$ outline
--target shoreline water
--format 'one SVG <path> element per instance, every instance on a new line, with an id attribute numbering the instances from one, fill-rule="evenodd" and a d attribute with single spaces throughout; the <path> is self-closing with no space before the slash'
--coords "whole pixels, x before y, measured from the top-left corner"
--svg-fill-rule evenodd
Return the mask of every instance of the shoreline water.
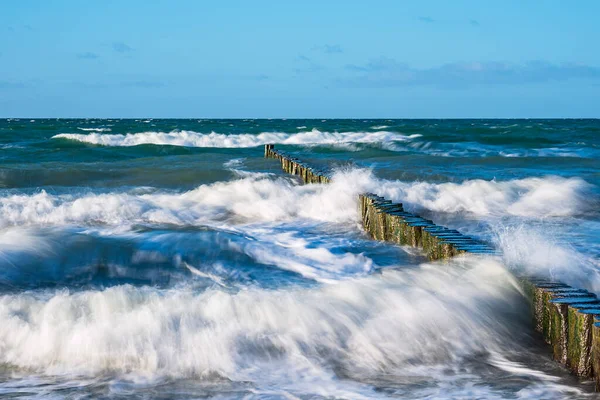
<path id="1" fill-rule="evenodd" d="M 1 291 L 0 312 L 3 362 L 7 369 L 0 379 L 2 394 L 34 389 L 31 382 L 46 382 L 50 392 L 65 388 L 103 395 L 123 395 L 127 390 L 163 392 L 208 393 L 234 398 L 242 394 L 353 397 L 462 397 L 589 398 L 590 383 L 579 383 L 561 368 L 548 365 L 550 358 L 528 341 L 528 322 L 518 317 L 524 302 L 500 264 L 463 261 L 447 264 L 442 270 L 406 249 L 371 242 L 361 231 L 354 200 L 375 185 L 385 189 L 383 195 L 432 220 L 498 244 L 510 256 L 502 262 L 568 278 L 569 282 L 596 291 L 598 202 L 597 127 L 554 121 L 536 127 L 538 140 L 512 140 L 535 128 L 482 121 L 473 128 L 460 122 L 434 127 L 426 121 L 327 122 L 315 127 L 297 121 L 253 122 L 219 130 L 232 122 L 152 122 L 107 121 L 97 124 L 44 125 L 46 121 L 9 126 L 0 120 L 1 167 L 0 212 Z M 144 134 L 152 123 L 156 132 L 220 132 L 218 138 L 237 145 L 241 136 L 283 130 L 289 138 L 299 130 L 323 142 L 281 145 L 291 154 L 310 154 L 310 162 L 337 170 L 332 185 L 301 186 L 263 159 L 262 149 L 254 147 L 198 147 L 152 144 L 106 146 L 55 136 L 64 133 L 108 135 Z M 334 132 L 368 132 L 371 126 L 391 132 L 362 142 Z M 262 374 L 251 367 L 259 365 L 268 373 Z"/>

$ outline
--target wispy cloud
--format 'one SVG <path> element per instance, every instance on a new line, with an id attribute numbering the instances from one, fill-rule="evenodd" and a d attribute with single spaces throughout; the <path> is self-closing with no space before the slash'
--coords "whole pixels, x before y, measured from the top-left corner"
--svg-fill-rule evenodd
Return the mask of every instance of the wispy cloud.
<path id="1" fill-rule="evenodd" d="M 158 88 L 166 86 L 167 85 L 163 82 L 159 81 L 152 81 L 141 80 L 137 81 L 129 81 L 121 82 L 118 86 L 129 88 Z"/>
<path id="2" fill-rule="evenodd" d="M 432 18 L 427 16 L 419 16 L 418 19 L 422 22 L 429 23 L 433 23 L 436 21 Z"/>
<path id="3" fill-rule="evenodd" d="M 341 45 L 337 44 L 325 44 L 323 45 L 314 46 L 311 50 L 321 52 L 327 54 L 340 54 L 344 52 L 344 51 Z"/>
<path id="4" fill-rule="evenodd" d="M 75 56 L 80 59 L 87 59 L 89 60 L 93 59 L 97 59 L 100 57 L 96 54 L 91 52 L 85 52 L 83 53 L 79 53 Z"/>
<path id="5" fill-rule="evenodd" d="M 533 61 L 523 64 L 515 64 L 500 62 L 474 62 L 452 63 L 430 68 L 414 68 L 390 58 L 382 57 L 361 65 L 347 65 L 345 69 L 355 75 L 338 81 L 339 85 L 359 87 L 387 87 L 429 85 L 452 88 L 476 85 L 512 84 L 525 84 L 576 79 L 600 79 L 600 67 L 569 63 L 557 64 L 541 61 Z"/>
<path id="6" fill-rule="evenodd" d="M 0 88 L 5 89 L 11 89 L 24 88 L 27 86 L 24 82 L 14 81 L 0 81 Z"/>
<path id="7" fill-rule="evenodd" d="M 14 33 L 26 31 L 32 32 L 34 29 L 31 25 L 25 24 L 21 25 L 21 24 L 17 25 L 11 25 L 6 27 L 6 29 L 10 32 L 14 32 Z"/>
<path id="8" fill-rule="evenodd" d="M 134 49 L 125 43 L 121 42 L 113 42 L 112 45 L 112 47 L 115 52 L 122 53 L 126 53 L 134 51 Z"/>
<path id="9" fill-rule="evenodd" d="M 164 81 L 156 80 L 121 80 L 123 81 L 101 82 L 73 82 L 73 85 L 84 88 L 89 89 L 100 89 L 123 88 L 138 88 L 147 89 L 160 88 L 168 85 Z"/>
<path id="10" fill-rule="evenodd" d="M 315 72 L 325 69 L 325 67 L 315 62 L 310 58 L 302 54 L 297 57 L 300 62 L 300 66 L 295 69 L 296 74 L 303 74 Z"/>

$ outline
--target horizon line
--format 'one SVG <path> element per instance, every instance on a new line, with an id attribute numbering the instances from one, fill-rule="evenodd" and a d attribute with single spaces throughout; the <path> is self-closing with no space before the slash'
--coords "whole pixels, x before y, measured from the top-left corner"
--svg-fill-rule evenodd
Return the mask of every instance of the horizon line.
<path id="1" fill-rule="evenodd" d="M 4 117 L 0 116 L 0 120 L 23 120 L 27 119 L 32 120 L 59 120 L 63 119 L 78 120 L 86 120 L 95 119 L 106 120 L 110 119 L 127 120 L 149 119 L 152 120 L 361 120 L 359 119 L 368 120 L 600 120 L 600 117 L 156 117 L 144 116 L 122 117 L 54 117 L 18 116 Z"/>

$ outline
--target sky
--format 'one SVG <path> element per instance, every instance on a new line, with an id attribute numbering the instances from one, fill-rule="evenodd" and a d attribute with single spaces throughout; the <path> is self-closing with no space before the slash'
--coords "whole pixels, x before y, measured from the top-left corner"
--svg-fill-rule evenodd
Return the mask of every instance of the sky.
<path id="1" fill-rule="evenodd" d="M 175 0 L 111 0 L 95 1 L 63 0 L 0 0 L 0 117 L 309 118 L 600 118 L 600 1 L 466 0 L 357 1 Z"/>

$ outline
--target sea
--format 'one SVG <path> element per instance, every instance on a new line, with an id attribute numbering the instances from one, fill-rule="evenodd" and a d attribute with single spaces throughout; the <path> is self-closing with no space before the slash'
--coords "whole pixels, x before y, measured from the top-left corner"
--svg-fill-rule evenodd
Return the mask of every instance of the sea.
<path id="1" fill-rule="evenodd" d="M 551 350 L 533 330 L 529 306 L 514 275 L 525 274 L 547 277 L 600 294 L 600 120 L 494 120 L 234 119 L 26 119 L 0 119 L 0 398 L 64 399 L 594 399 L 593 382 L 576 378 L 551 358 Z M 404 204 L 405 209 L 493 244 L 501 256 L 465 256 L 445 261 L 429 262 L 418 249 L 374 241 L 362 229 L 358 213 L 357 195 L 369 191 Z M 276 160 L 263 158 L 265 143 L 332 172 L 332 183 L 303 185 L 298 178 L 284 173 Z"/>

